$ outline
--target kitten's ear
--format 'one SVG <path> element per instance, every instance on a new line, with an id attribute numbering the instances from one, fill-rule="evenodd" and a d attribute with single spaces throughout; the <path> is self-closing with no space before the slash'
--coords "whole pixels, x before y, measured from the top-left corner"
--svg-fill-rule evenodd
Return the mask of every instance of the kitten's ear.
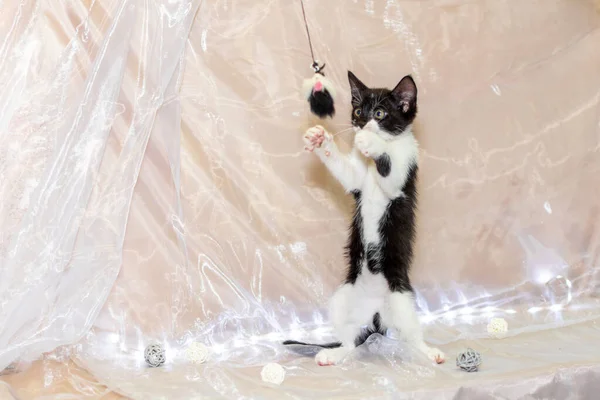
<path id="1" fill-rule="evenodd" d="M 350 84 L 352 99 L 352 103 L 359 102 L 362 97 L 361 93 L 369 88 L 361 82 L 351 71 L 348 71 L 348 79 Z"/>
<path id="2" fill-rule="evenodd" d="M 415 83 L 413 79 L 409 74 L 401 80 L 393 90 L 392 93 L 399 105 L 400 110 L 404 113 L 414 112 L 416 110 L 417 100 L 417 88 Z"/>

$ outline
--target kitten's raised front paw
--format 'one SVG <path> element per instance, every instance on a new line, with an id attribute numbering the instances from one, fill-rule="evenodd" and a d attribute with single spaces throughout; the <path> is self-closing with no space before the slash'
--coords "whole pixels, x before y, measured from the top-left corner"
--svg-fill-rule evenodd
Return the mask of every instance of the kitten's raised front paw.
<path id="1" fill-rule="evenodd" d="M 445 361 L 445 354 L 440 350 L 436 348 L 428 348 L 426 352 L 427 357 L 431 360 L 438 364 L 443 364 Z"/>
<path id="2" fill-rule="evenodd" d="M 364 130 L 360 130 L 355 136 L 355 145 L 358 150 L 366 157 L 375 158 L 381 155 L 384 151 L 384 147 L 385 143 L 376 133 L 370 131 Z"/>
<path id="3" fill-rule="evenodd" d="M 312 152 L 316 149 L 322 148 L 326 150 L 326 153 L 329 152 L 328 145 L 333 141 L 332 135 L 327 132 L 322 126 L 318 125 L 307 130 L 304 136 L 305 150 Z"/>
<path id="4" fill-rule="evenodd" d="M 320 366 L 330 366 L 335 365 L 341 362 L 348 353 L 347 349 L 343 347 L 338 347 L 340 348 L 326 349 L 321 350 L 316 356 L 315 359 L 316 363 Z"/>

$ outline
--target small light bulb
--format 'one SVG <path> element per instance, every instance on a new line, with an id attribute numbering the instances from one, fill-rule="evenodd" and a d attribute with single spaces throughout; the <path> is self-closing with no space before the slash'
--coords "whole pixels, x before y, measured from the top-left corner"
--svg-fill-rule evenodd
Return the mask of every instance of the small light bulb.
<path id="1" fill-rule="evenodd" d="M 472 314 L 474 309 L 471 307 L 464 307 L 464 308 L 460 310 L 460 314 L 465 315 L 470 315 Z"/>
<path id="2" fill-rule="evenodd" d="M 554 305 L 557 304 L 567 304 L 571 301 L 572 297 L 571 289 L 572 285 L 571 281 L 565 277 L 561 275 L 557 275 L 546 282 L 545 287 L 545 296 L 548 301 Z"/>

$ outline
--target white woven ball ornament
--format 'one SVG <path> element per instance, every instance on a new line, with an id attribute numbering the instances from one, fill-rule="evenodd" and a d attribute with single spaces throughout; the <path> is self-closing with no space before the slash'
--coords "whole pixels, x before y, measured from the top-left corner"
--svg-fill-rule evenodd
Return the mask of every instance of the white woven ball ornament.
<path id="1" fill-rule="evenodd" d="M 285 377 L 285 369 L 280 365 L 276 363 L 269 363 L 263 367 L 261 373 L 261 377 L 264 382 L 280 385 L 284 381 Z"/>
<path id="2" fill-rule="evenodd" d="M 507 321 L 502 318 L 492 318 L 487 326 L 487 332 L 492 336 L 498 338 L 505 336 L 508 329 L 508 325 Z"/>
<path id="3" fill-rule="evenodd" d="M 209 349 L 203 344 L 198 342 L 192 342 L 186 350 L 186 357 L 188 361 L 198 364 L 202 364 L 208 360 L 210 353 Z"/>
<path id="4" fill-rule="evenodd" d="M 457 356 L 456 365 L 461 369 L 467 372 L 473 372 L 477 371 L 482 362 L 480 354 L 476 351 L 470 348 L 467 349 L 467 350 L 461 353 Z"/>
<path id="5" fill-rule="evenodd" d="M 147 364 L 151 367 L 158 367 L 162 365 L 166 361 L 165 354 L 165 350 L 162 345 L 158 344 L 151 344 L 146 347 L 144 354 L 145 360 Z"/>

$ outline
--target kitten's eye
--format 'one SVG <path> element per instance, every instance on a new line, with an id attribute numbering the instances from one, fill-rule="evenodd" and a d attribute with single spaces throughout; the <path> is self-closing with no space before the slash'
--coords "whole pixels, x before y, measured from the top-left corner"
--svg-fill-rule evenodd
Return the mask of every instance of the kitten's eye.
<path id="1" fill-rule="evenodd" d="M 355 117 L 360 117 L 362 113 L 361 109 L 360 108 L 356 108 L 358 109 L 355 109 L 353 114 L 354 114 Z"/>
<path id="2" fill-rule="evenodd" d="M 376 119 L 380 120 L 386 117 L 387 115 L 387 113 L 383 110 L 379 109 L 375 111 L 374 115 Z"/>

